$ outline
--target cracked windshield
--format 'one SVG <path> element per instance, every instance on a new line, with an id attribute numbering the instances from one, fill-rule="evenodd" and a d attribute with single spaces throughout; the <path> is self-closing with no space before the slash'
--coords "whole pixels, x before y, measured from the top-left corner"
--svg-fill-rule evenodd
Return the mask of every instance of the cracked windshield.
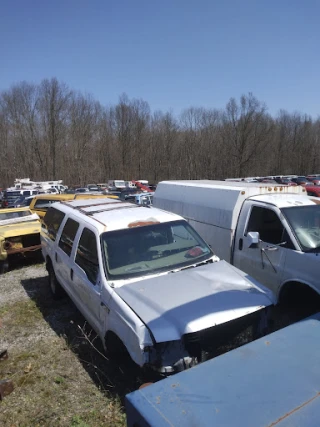
<path id="1" fill-rule="evenodd" d="M 145 274 L 152 274 L 156 272 L 167 271 L 189 266 L 206 261 L 213 255 L 212 251 L 196 232 L 185 221 L 167 222 L 166 223 L 151 225 L 104 233 L 102 236 L 106 266 L 109 278 L 114 279 L 127 279 Z"/>

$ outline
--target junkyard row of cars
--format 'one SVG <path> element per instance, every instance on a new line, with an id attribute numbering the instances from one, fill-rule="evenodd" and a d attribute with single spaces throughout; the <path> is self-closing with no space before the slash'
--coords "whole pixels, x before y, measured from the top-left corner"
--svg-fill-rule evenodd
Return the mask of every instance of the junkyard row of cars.
<path id="1" fill-rule="evenodd" d="M 164 374 L 174 373 L 193 366 L 213 356 L 218 347 L 235 339 L 246 330 L 250 330 L 251 340 L 268 332 L 271 311 L 276 303 L 282 301 L 301 304 L 315 302 L 319 289 L 316 275 L 320 240 L 319 226 L 320 210 L 319 204 L 301 186 L 293 187 L 271 183 L 211 181 L 168 181 L 159 184 L 154 195 L 154 207 L 147 203 L 140 205 L 119 200 L 117 196 L 96 194 L 37 195 L 33 197 L 29 207 L 0 210 L 1 268 L 6 271 L 8 257 L 18 254 L 30 255 L 41 249 L 48 273 L 52 295 L 59 300 L 66 292 L 100 337 L 109 356 L 119 357 L 127 351 L 134 362 L 142 367 L 150 367 Z"/>

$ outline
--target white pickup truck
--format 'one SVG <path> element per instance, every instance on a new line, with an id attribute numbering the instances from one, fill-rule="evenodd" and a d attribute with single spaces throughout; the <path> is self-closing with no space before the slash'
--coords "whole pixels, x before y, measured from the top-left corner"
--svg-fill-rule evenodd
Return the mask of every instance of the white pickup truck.
<path id="1" fill-rule="evenodd" d="M 304 187 L 291 187 L 271 184 L 213 181 L 206 180 L 200 181 L 165 181 L 158 184 L 154 197 L 154 206 L 183 216 L 209 244 L 217 255 L 250 275 L 274 291 L 279 301 L 288 302 L 305 301 L 309 303 L 318 299 L 316 293 L 320 294 L 320 283 L 318 274 L 320 265 L 320 203 L 318 198 L 307 196 Z"/>

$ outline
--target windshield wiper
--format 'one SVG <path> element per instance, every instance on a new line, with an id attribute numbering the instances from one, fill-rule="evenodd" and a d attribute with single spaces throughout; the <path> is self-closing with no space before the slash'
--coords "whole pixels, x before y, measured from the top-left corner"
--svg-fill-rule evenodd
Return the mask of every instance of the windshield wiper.
<path id="1" fill-rule="evenodd" d="M 213 261 L 210 257 L 210 259 L 203 261 L 202 261 L 198 263 L 183 267 L 171 270 L 169 273 L 176 273 L 176 272 L 192 268 L 196 268 L 196 267 L 210 263 L 213 263 Z"/>

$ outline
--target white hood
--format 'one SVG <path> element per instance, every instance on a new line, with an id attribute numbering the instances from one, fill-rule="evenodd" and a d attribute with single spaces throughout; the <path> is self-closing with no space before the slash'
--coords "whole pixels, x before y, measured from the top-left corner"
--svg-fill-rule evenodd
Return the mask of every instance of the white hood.
<path id="1" fill-rule="evenodd" d="M 184 334 L 195 332 L 242 317 L 274 303 L 274 297 L 271 291 L 256 282 L 244 273 L 224 261 L 218 262 L 184 270 L 176 273 L 170 273 L 166 275 L 128 284 L 114 290 L 132 309 L 150 329 L 157 342 L 179 340 Z"/>

